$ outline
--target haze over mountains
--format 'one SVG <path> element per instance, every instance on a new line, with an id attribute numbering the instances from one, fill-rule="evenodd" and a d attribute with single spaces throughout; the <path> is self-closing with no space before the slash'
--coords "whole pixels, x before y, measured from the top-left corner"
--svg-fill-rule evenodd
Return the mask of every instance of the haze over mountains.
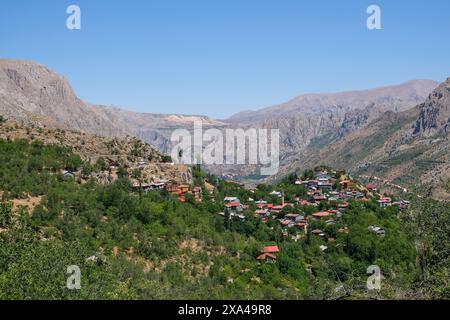
<path id="1" fill-rule="evenodd" d="M 421 102 L 437 85 L 436 81 L 428 80 L 414 80 L 402 84 L 367 90 L 342 92 L 336 93 L 310 94 L 301 95 L 285 103 L 254 111 L 245 111 L 237 114 L 229 118 L 227 122 L 243 124 L 251 124 L 257 122 L 263 122 L 273 118 L 296 116 L 308 114 L 309 115 L 318 115 L 332 112 L 336 110 L 347 112 L 357 110 L 364 110 L 369 108 L 380 110 L 403 111 Z"/>
<path id="2" fill-rule="evenodd" d="M 183 128 L 192 129 L 194 120 L 201 120 L 205 127 L 226 128 L 280 128 L 281 174 L 313 166 L 321 161 L 354 169 L 367 162 L 384 161 L 386 154 L 391 155 L 399 148 L 408 149 L 407 143 L 429 143 L 416 137 L 423 137 L 432 141 L 434 137 L 448 141 L 449 114 L 448 83 L 438 86 L 437 82 L 429 80 L 415 80 L 398 85 L 368 90 L 318 94 L 308 94 L 297 97 L 286 103 L 256 111 L 248 111 L 237 114 L 225 120 L 215 120 L 204 116 L 137 113 L 121 109 L 90 104 L 78 98 L 67 81 L 44 66 L 32 62 L 9 60 L 0 60 L 0 114 L 9 119 L 35 125 L 69 129 L 104 136 L 135 136 L 154 146 L 164 153 L 170 153 L 170 136 L 174 129 Z M 255 173 L 255 166 L 232 166 L 209 167 L 213 173 L 222 175 L 247 176 Z M 435 149 L 447 151 L 446 145 Z M 357 149 L 369 145 L 372 149 Z M 344 152 L 349 149 L 353 150 L 349 155 Z M 420 181 L 432 183 L 424 178 Z M 446 163 L 446 158 L 438 161 Z M 430 154 L 427 159 L 437 155 Z"/>

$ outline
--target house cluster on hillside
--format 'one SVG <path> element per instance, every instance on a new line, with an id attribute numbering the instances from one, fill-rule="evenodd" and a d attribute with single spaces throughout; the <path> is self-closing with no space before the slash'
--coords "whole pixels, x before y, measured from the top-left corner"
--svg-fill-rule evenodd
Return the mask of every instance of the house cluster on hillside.
<path id="1" fill-rule="evenodd" d="M 255 217 L 258 217 L 262 219 L 265 223 L 269 217 L 273 215 L 276 215 L 282 212 L 283 209 L 287 207 L 294 207 L 294 204 L 290 203 L 285 203 L 284 199 L 284 195 L 276 191 L 274 191 L 269 195 L 273 196 L 275 194 L 279 195 L 280 198 L 281 196 L 281 204 L 279 205 L 275 205 L 271 203 L 266 202 L 268 201 L 260 200 L 255 202 L 257 209 L 255 212 Z"/>
<path id="2" fill-rule="evenodd" d="M 294 199 L 293 203 L 286 203 L 284 191 L 273 190 L 263 199 L 255 200 L 249 197 L 248 201 L 254 209 L 254 217 L 264 223 L 272 221 L 280 223 L 283 237 L 291 237 L 295 241 L 307 235 L 310 230 L 312 236 L 326 239 L 325 245 L 321 245 L 320 249 L 324 252 L 328 250 L 328 244 L 336 240 L 328 237 L 326 231 L 320 229 L 308 230 L 312 223 L 326 227 L 337 225 L 352 201 L 367 202 L 377 199 L 380 208 L 386 208 L 390 206 L 396 206 L 401 209 L 406 209 L 409 205 L 409 201 L 403 200 L 393 202 L 391 198 L 379 196 L 376 192 L 378 187 L 372 183 L 364 187 L 341 174 L 337 177 L 336 172 L 321 171 L 316 173 L 311 180 L 296 180 L 294 185 L 306 187 L 306 196 L 296 196 L 290 195 L 289 199 Z M 224 211 L 219 214 L 225 216 L 227 212 L 230 218 L 237 218 L 245 221 L 244 211 L 251 206 L 242 203 L 237 197 L 224 197 Z M 263 261 L 276 261 L 276 254 L 280 249 L 274 245 L 263 249 L 256 260 Z M 377 226 L 369 226 L 369 230 L 380 236 L 384 236 L 386 231 L 382 228 Z M 349 233 L 348 226 L 341 226 L 336 232 L 343 233 Z M 269 203 L 278 198 L 277 204 Z M 314 213 L 314 209 L 306 209 L 305 206 L 316 208 Z M 328 209 L 323 210 L 324 206 Z"/>
<path id="3" fill-rule="evenodd" d="M 403 200 L 392 202 L 392 199 L 389 197 L 383 197 L 378 200 L 380 207 L 384 208 L 392 206 L 396 206 L 403 210 L 403 209 L 407 209 L 409 207 L 410 203 L 409 201 Z"/>
<path id="4" fill-rule="evenodd" d="M 171 194 L 177 196 L 180 202 L 186 202 L 186 195 L 190 194 L 198 202 L 202 202 L 202 188 L 198 186 L 193 186 L 181 184 L 177 184 L 173 182 L 165 180 L 161 180 L 156 182 L 150 183 L 141 183 L 136 180 L 133 184 L 133 188 L 137 189 L 137 190 L 141 189 L 145 192 L 156 190 L 165 190 Z"/>
<path id="5" fill-rule="evenodd" d="M 260 250 L 261 255 L 259 255 L 256 259 L 260 261 L 268 262 L 272 262 L 276 261 L 277 257 L 276 257 L 275 253 L 278 253 L 280 251 L 278 247 L 279 246 L 267 246 Z"/>
<path id="6" fill-rule="evenodd" d="M 245 210 L 248 209 L 248 205 L 243 205 L 238 197 L 225 197 L 224 200 L 224 210 L 223 212 L 219 212 L 219 216 L 220 215 L 224 217 L 228 214 L 230 219 L 233 218 L 237 218 L 241 220 L 245 220 L 245 216 L 241 213 Z"/>

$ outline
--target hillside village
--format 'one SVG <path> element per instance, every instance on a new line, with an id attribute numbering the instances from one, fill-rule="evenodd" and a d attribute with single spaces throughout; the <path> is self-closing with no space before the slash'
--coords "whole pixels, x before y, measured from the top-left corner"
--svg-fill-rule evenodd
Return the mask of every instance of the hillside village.
<path id="1" fill-rule="evenodd" d="M 411 201 L 399 199 L 395 201 L 391 198 L 378 193 L 376 185 L 371 183 L 364 186 L 348 178 L 343 171 L 325 170 L 318 168 L 311 179 L 290 181 L 292 185 L 298 187 L 299 193 L 274 190 L 265 195 L 258 194 L 257 199 L 250 197 L 243 202 L 237 197 L 228 196 L 224 198 L 224 210 L 218 214 L 226 218 L 243 221 L 248 218 L 256 219 L 266 224 L 278 223 L 281 228 L 283 238 L 289 237 L 295 242 L 303 238 L 313 236 L 321 239 L 323 243 L 320 247 L 324 253 L 330 246 L 337 246 L 335 232 L 349 234 L 348 226 L 342 223 L 341 219 L 352 201 L 354 205 L 364 206 L 368 203 L 376 202 L 381 209 L 393 207 L 403 210 L 408 209 Z M 265 246 L 257 258 L 261 261 L 273 261 L 277 259 L 275 253 L 279 252 L 278 246 Z M 386 230 L 381 227 L 372 225 L 366 227 L 378 236 L 385 236 Z M 259 192 L 255 189 L 251 189 L 251 195 Z M 286 198 L 293 200 L 287 203 Z"/>
<path id="2" fill-rule="evenodd" d="M 367 266 L 375 264 L 380 265 L 389 284 L 383 294 L 394 298 L 410 294 L 411 285 L 417 278 L 407 278 L 415 270 L 416 252 L 411 236 L 403 226 L 411 224 L 402 215 L 411 206 L 409 195 L 399 198 L 382 194 L 375 183 L 362 184 L 343 171 L 325 167 L 305 171 L 302 175 L 292 174 L 274 184 L 261 184 L 253 188 L 247 188 L 239 182 L 220 179 L 203 171 L 200 166 L 179 168 L 161 155 L 151 156 L 152 150 L 132 138 L 118 140 L 87 136 L 76 132 L 23 127 L 6 121 L 0 127 L 0 157 L 0 245 L 8 251 L 0 251 L 0 297 L 28 297 L 43 298 L 62 297 L 109 298 L 114 297 L 169 298 L 248 298 L 263 299 L 338 298 L 361 295 L 365 297 L 372 295 L 360 284 L 365 282 Z M 112 276 L 116 280 L 103 282 L 91 280 L 86 291 L 73 293 L 62 290 L 60 285 L 66 266 L 74 264 L 74 258 L 94 280 L 100 275 L 104 280 Z M 45 272 L 34 264 L 47 265 L 56 263 L 57 267 Z M 101 149 L 102 160 L 91 158 L 95 148 Z M 26 287 L 17 285 L 25 275 L 30 280 Z M 336 287 L 343 287 L 345 292 L 335 292 Z M 42 295 L 42 287 L 51 288 Z M 54 256 L 62 257 L 55 263 Z M 26 237 L 28 246 L 21 239 Z M 41 283 L 44 278 L 52 281 Z M 402 278 L 396 283 L 399 273 Z"/>
<path id="3" fill-rule="evenodd" d="M 332 4 L 326 7 L 292 1 L 199 3 L 181 1 L 174 3 L 141 1 L 132 6 L 121 3 L 106 6 L 99 1 L 64 7 L 51 1 L 28 3 L 26 8 L 11 0 L 2 11 L 2 57 L 0 61 L 0 300 L 156 300 L 186 300 L 184 315 L 220 317 L 219 311 L 207 305 L 189 306 L 194 300 L 239 301 L 222 304 L 223 315 L 238 315 L 246 300 L 245 315 L 276 316 L 281 309 L 269 301 L 304 300 L 450 300 L 450 90 L 448 41 L 450 2 L 441 0 L 433 3 L 363 5 Z M 305 307 L 295 309 L 295 316 L 304 317 Z M 313 308 L 314 318 L 323 315 L 321 308 Z M 42 58 L 47 66 L 33 60 Z M 329 311 L 338 314 L 332 303 Z"/>
<path id="4" fill-rule="evenodd" d="M 379 193 L 376 184 L 370 183 L 364 185 L 347 176 L 344 171 L 337 171 L 327 168 L 321 167 L 309 172 L 309 179 L 290 179 L 291 188 L 285 191 L 283 187 L 265 193 L 255 188 L 246 190 L 243 184 L 230 180 L 222 181 L 226 185 L 231 186 L 234 191 L 230 194 L 234 194 L 239 190 L 245 190 L 251 196 L 241 200 L 238 196 L 226 195 L 223 199 L 223 210 L 216 213 L 226 221 L 231 219 L 237 223 L 241 223 L 248 219 L 252 219 L 262 223 L 270 225 L 273 232 L 281 232 L 282 238 L 291 240 L 295 242 L 310 237 L 315 237 L 321 241 L 320 250 L 325 253 L 330 246 L 338 247 L 344 244 L 336 242 L 337 233 L 348 234 L 349 228 L 342 219 L 350 205 L 362 207 L 370 207 L 376 202 L 376 206 L 383 210 L 391 207 L 397 210 L 405 210 L 409 208 L 410 201 L 402 199 L 394 199 Z M 165 180 L 142 184 L 135 180 L 133 184 L 135 191 L 141 190 L 147 192 L 164 190 L 176 197 L 181 202 L 186 202 L 186 197 L 191 197 L 195 202 L 200 203 L 204 194 L 212 196 L 212 200 L 216 203 L 217 188 L 206 182 L 208 186 L 204 191 L 200 185 L 178 184 Z M 276 245 L 267 245 L 261 244 L 260 254 L 255 258 L 262 262 L 275 262 L 277 258 L 276 253 L 280 252 L 280 248 Z M 367 229 L 376 235 L 382 237 L 389 231 L 380 226 L 368 224 Z M 273 226 L 279 225 L 279 229 Z"/>
<path id="5" fill-rule="evenodd" d="M 320 250 L 326 252 L 329 246 L 338 246 L 343 245 L 336 242 L 336 233 L 349 234 L 349 227 L 342 222 L 342 218 L 350 205 L 350 201 L 362 207 L 369 203 L 375 203 L 382 209 L 393 207 L 399 210 L 409 209 L 410 201 L 402 199 L 395 200 L 378 192 L 377 185 L 373 183 L 361 184 L 346 175 L 345 171 L 337 171 L 320 167 L 309 173 L 309 179 L 297 179 L 289 182 L 298 192 L 293 191 L 273 190 L 269 193 L 263 194 L 256 189 L 249 189 L 251 196 L 243 200 L 235 196 L 224 196 L 223 201 L 223 210 L 216 214 L 227 220 L 235 220 L 239 223 L 249 219 L 254 219 L 265 224 L 279 224 L 282 238 L 289 238 L 295 242 L 311 236 L 321 240 Z M 143 179 L 140 171 L 138 176 L 132 173 L 130 178 L 134 192 L 157 192 L 164 191 L 176 198 L 180 202 L 186 202 L 189 197 L 193 203 L 202 203 L 203 194 L 208 194 L 216 202 L 214 195 L 216 191 L 214 186 L 206 181 L 202 183 L 204 187 L 191 183 L 179 184 L 175 180 L 155 179 Z M 277 245 L 262 246 L 256 259 L 262 262 L 275 262 L 277 258 L 276 253 L 281 252 Z M 382 237 L 387 233 L 384 228 L 374 225 L 370 225 L 366 228 L 378 236 Z M 132 172 L 145 169 L 147 165 L 143 160 L 133 165 L 128 171 Z M 224 183 L 239 189 L 245 189 L 243 184 L 230 180 L 225 180 Z M 71 176 L 70 171 L 63 174 Z M 293 200 L 288 203 L 286 199 Z"/>

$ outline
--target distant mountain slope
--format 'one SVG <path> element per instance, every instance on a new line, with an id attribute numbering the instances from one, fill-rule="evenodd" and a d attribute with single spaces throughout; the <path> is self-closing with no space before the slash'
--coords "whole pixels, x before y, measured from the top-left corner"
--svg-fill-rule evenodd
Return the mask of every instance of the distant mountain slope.
<path id="1" fill-rule="evenodd" d="M 170 153 L 171 149 L 171 144 L 170 139 L 172 132 L 176 129 L 186 129 L 191 130 L 194 125 L 194 121 L 201 121 L 204 127 L 208 127 L 213 126 L 217 128 L 225 125 L 224 123 L 209 118 L 205 116 L 189 115 L 152 114 L 148 113 L 137 113 L 118 108 L 113 108 L 103 107 L 103 112 L 112 118 L 117 118 L 126 124 L 126 126 L 131 133 L 136 136 L 159 149 L 162 153 Z"/>
<path id="2" fill-rule="evenodd" d="M 356 175 L 382 177 L 386 179 L 440 199 L 450 200 L 450 191 L 447 186 L 450 179 L 450 78 L 437 87 L 428 97 L 426 101 L 410 110 L 398 113 L 386 112 L 363 129 L 355 131 L 339 141 L 322 148 L 310 146 L 304 154 L 298 155 L 296 161 L 285 165 L 280 174 L 315 166 L 321 164 L 328 164 L 343 168 L 347 168 Z"/>
<path id="3" fill-rule="evenodd" d="M 335 143 L 354 131 L 364 128 L 372 121 L 389 111 L 400 112 L 407 110 L 424 101 L 430 92 L 439 84 L 430 80 L 414 80 L 400 85 L 378 88 L 369 90 L 319 94 L 306 94 L 293 99 L 287 103 L 251 112 L 240 113 L 226 120 L 231 126 L 240 127 L 238 126 L 272 129 L 280 129 L 280 155 L 282 163 L 286 165 L 294 162 L 312 146 L 316 149 L 320 149 Z M 255 169 L 254 167 L 240 168 L 229 167 L 226 173 L 242 175 L 244 173 L 251 174 Z"/>
<path id="4" fill-rule="evenodd" d="M 302 95 L 293 99 L 286 103 L 266 108 L 256 111 L 246 111 L 235 115 L 226 120 L 227 123 L 252 124 L 259 122 L 264 122 L 270 119 L 303 115 L 313 115 L 318 116 L 325 113 L 338 112 L 338 113 L 355 111 L 356 110 L 364 110 L 368 108 L 375 108 L 381 111 L 385 111 L 389 110 L 399 112 L 410 108 L 422 102 L 425 98 L 439 83 L 431 80 L 414 80 L 402 84 L 367 90 L 342 92 L 338 93 L 308 94 Z"/>
<path id="5" fill-rule="evenodd" d="M 0 60 L 0 113 L 8 118 L 35 124 L 43 124 L 108 136 L 121 136 L 128 133 L 119 119 L 107 117 L 102 110 L 77 98 L 67 81 L 43 66 L 32 62 L 28 62 L 9 60 Z"/>

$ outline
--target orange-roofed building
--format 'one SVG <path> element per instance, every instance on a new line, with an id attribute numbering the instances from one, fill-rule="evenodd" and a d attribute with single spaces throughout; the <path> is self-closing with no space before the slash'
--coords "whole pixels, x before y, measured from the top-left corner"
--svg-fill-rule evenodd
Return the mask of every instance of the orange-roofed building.
<path id="1" fill-rule="evenodd" d="M 264 247 L 261 251 L 261 252 L 266 253 L 275 253 L 279 252 L 279 250 L 278 246 L 268 246 Z"/>
<path id="2" fill-rule="evenodd" d="M 270 261 L 268 262 L 276 260 L 276 256 L 270 253 L 264 253 L 262 254 L 256 258 L 257 260 L 262 261 L 267 261 L 265 262 Z"/>
<path id="3" fill-rule="evenodd" d="M 240 202 L 232 202 L 225 204 L 225 208 L 226 207 L 232 208 L 237 207 L 241 205 Z"/>
<path id="4" fill-rule="evenodd" d="M 180 191 L 183 193 L 185 193 L 189 191 L 189 185 L 180 185 L 179 188 L 180 186 Z"/>
<path id="5" fill-rule="evenodd" d="M 328 217 L 332 215 L 333 214 L 327 211 L 323 211 L 325 212 L 321 212 L 315 213 L 314 212 L 313 217 L 318 218 Z"/>
<path id="6" fill-rule="evenodd" d="M 388 197 L 384 197 L 379 200 L 378 199 L 378 203 L 379 203 L 381 207 L 386 207 L 391 206 L 392 199 Z"/>

